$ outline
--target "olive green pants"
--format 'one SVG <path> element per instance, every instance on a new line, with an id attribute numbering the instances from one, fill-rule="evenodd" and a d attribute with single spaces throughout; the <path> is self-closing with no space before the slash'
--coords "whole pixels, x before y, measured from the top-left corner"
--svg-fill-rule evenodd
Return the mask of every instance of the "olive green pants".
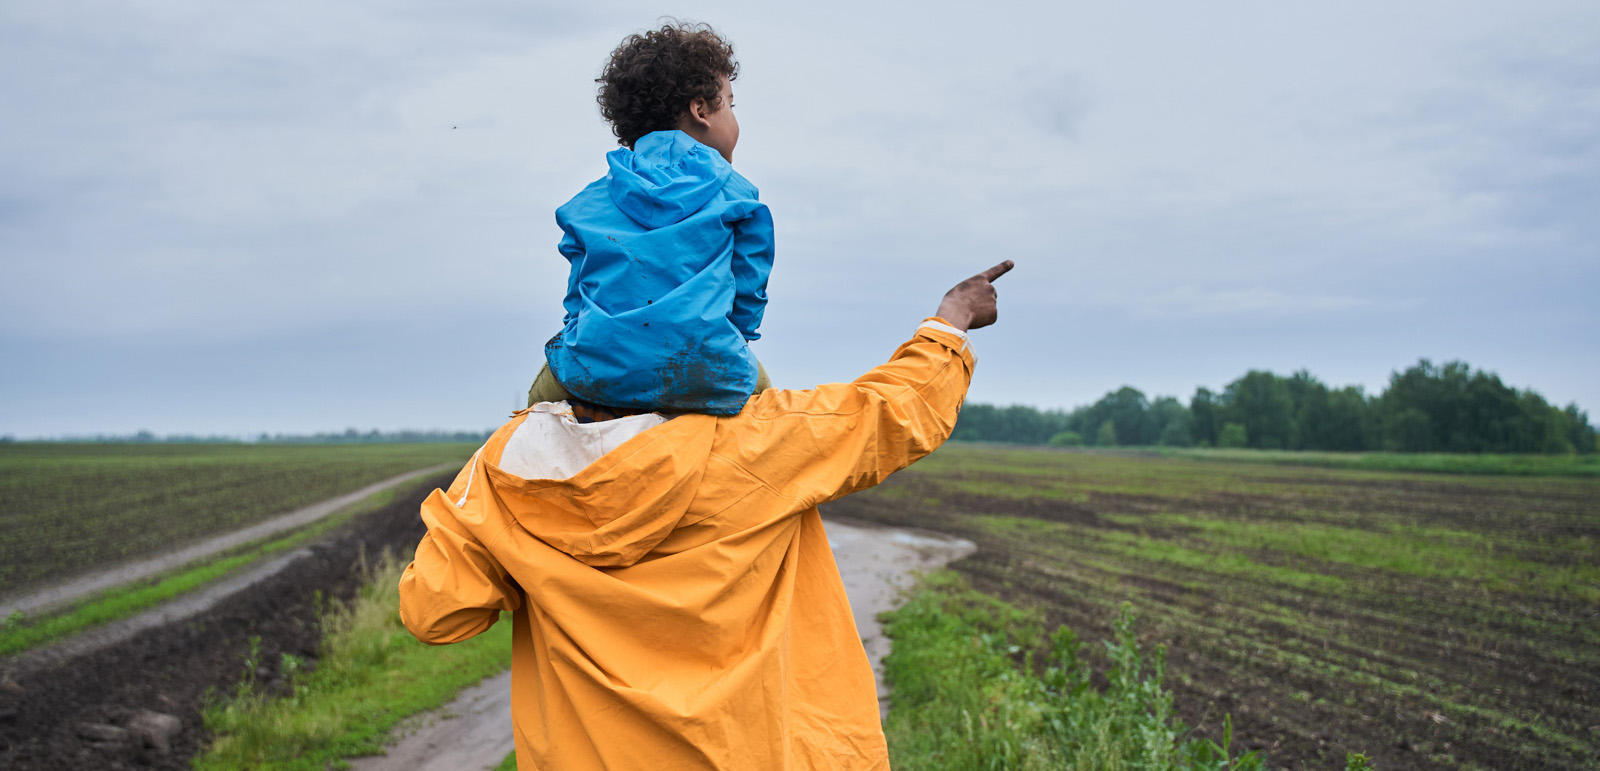
<path id="1" fill-rule="evenodd" d="M 547 365 L 542 365 L 531 386 L 528 395 L 528 406 L 543 402 L 565 401 L 573 398 L 572 394 L 566 390 L 554 376 Z M 756 383 L 752 393 L 759 393 L 772 387 L 768 374 L 759 361 L 757 361 L 758 370 Z"/>

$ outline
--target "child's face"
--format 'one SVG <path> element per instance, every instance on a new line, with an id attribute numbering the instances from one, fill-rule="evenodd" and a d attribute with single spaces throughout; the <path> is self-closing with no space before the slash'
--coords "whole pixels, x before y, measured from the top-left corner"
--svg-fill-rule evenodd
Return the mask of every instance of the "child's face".
<path id="1" fill-rule="evenodd" d="M 730 163 L 740 132 L 739 125 L 733 111 L 733 94 L 730 82 L 725 77 L 720 79 L 720 108 L 710 113 L 695 113 L 695 121 L 703 136 L 694 136 L 697 140 L 717 150 Z"/>

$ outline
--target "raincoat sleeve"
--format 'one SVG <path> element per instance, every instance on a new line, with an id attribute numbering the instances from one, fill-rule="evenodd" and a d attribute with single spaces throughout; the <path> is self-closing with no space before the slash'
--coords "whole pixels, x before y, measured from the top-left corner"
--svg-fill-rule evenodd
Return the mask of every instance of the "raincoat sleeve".
<path id="1" fill-rule="evenodd" d="M 581 274 L 585 255 L 584 247 L 572 230 L 562 223 L 563 237 L 557 247 L 562 255 L 570 264 L 567 292 L 563 300 L 564 315 L 563 326 L 569 323 L 578 313 L 581 307 L 581 299 L 579 295 L 579 278 Z"/>
<path id="2" fill-rule="evenodd" d="M 806 507 L 873 486 L 936 449 L 951 435 L 976 364 L 966 333 L 935 317 L 924 322 L 912 339 L 900 346 L 891 359 L 851 383 L 825 385 L 809 391 L 768 391 L 755 398 L 747 411 L 762 425 L 742 442 L 739 464 L 771 490 Z"/>
<path id="3" fill-rule="evenodd" d="M 484 536 L 491 533 L 504 534 L 511 526 L 498 524 L 499 507 L 485 507 L 467 496 L 472 480 L 483 475 L 481 450 L 448 491 L 435 490 L 421 506 L 421 516 L 428 529 L 399 582 L 400 618 L 409 631 L 422 642 L 433 645 L 461 642 L 488 629 L 498 620 L 500 612 L 519 609 L 523 595 L 507 571 L 486 548 Z"/>
<path id="4" fill-rule="evenodd" d="M 749 216 L 735 225 L 731 264 L 735 285 L 735 298 L 729 318 L 748 342 L 759 339 L 758 329 L 762 320 L 767 302 L 766 288 L 774 258 L 774 232 L 770 212 L 765 205 L 758 205 Z"/>

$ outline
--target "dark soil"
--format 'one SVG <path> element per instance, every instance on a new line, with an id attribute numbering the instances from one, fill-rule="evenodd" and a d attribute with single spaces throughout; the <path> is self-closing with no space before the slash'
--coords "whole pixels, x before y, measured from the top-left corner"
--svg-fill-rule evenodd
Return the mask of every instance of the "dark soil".
<path id="1" fill-rule="evenodd" d="M 278 670 L 282 654 L 291 654 L 314 666 L 319 646 L 319 602 L 350 599 L 362 583 L 362 567 L 388 549 L 407 556 L 426 531 L 417 513 L 421 502 L 434 488 L 448 484 L 453 475 L 448 472 L 396 496 L 391 504 L 336 528 L 311 548 L 313 555 L 189 620 L 146 632 L 124 643 L 65 662 L 24 668 L 15 661 L 0 661 L 0 768 L 17 771 L 28 769 L 186 769 L 208 739 L 200 714 L 208 699 L 232 692 L 242 677 L 253 639 L 258 641 L 256 679 L 270 689 L 283 686 Z M 140 709 L 176 716 L 182 724 L 165 753 L 131 739 L 104 741 L 93 738 L 116 734 L 103 726 L 124 727 Z"/>

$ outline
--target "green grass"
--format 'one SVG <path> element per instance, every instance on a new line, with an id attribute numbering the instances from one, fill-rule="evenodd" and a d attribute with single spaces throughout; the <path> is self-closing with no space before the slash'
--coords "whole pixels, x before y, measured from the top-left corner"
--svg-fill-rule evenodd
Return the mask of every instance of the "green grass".
<path id="1" fill-rule="evenodd" d="M 215 445 L 0 443 L 0 563 L 0 584 L 9 595 L 88 570 L 166 551 L 354 490 L 387 477 L 428 466 L 464 462 L 475 447 L 462 444 L 355 445 Z"/>
<path id="2" fill-rule="evenodd" d="M 298 547 L 352 518 L 381 507 L 393 499 L 396 493 L 393 488 L 378 492 L 327 517 L 284 536 L 245 545 L 216 556 L 199 560 L 157 577 L 104 591 L 53 614 L 34 618 L 17 615 L 0 623 L 0 656 L 14 654 L 55 642 L 90 628 L 122 619 L 237 572 L 265 557 Z"/>
<path id="3" fill-rule="evenodd" d="M 471 641 L 431 648 L 415 640 L 399 623 L 397 583 L 404 564 L 386 555 L 351 606 L 331 609 L 323 619 L 323 651 L 314 672 L 297 671 L 296 662 L 284 661 L 292 673 L 292 693 L 272 698 L 258 692 L 253 675 L 257 662 L 244 662 L 245 676 L 234 695 L 204 711 L 204 720 L 213 742 L 192 763 L 200 771 L 219 771 L 245 768 L 308 771 L 349 767 L 344 758 L 381 753 L 390 731 L 402 718 L 444 705 L 462 689 L 507 667 L 512 636 L 508 617 Z"/>
<path id="4" fill-rule="evenodd" d="M 1191 548 L 1168 541 L 1151 538 L 1131 533 L 1114 531 L 1103 534 L 1109 550 L 1123 557 L 1161 562 L 1191 570 L 1233 578 L 1248 578 L 1298 589 L 1315 589 L 1325 591 L 1340 591 L 1347 583 L 1338 577 L 1292 569 L 1256 561 L 1243 554 Z"/>
<path id="5" fill-rule="evenodd" d="M 1165 650 L 1158 645 L 1152 652 L 1140 649 L 1131 605 L 1122 604 L 1113 622 L 1113 637 L 1104 645 L 1105 688 L 1096 688 L 1087 653 L 1071 629 L 1061 625 L 1046 641 L 1040 615 L 972 590 L 959 575 L 945 570 L 927 577 L 902 608 L 885 615 L 886 631 L 895 643 L 885 663 L 892 704 L 886 727 L 893 767 L 902 771 L 971 771 L 1051 769 L 1245 770 L 1265 768 L 1264 759 L 1254 752 L 1233 755 L 1231 719 L 1225 716 L 1221 743 L 1189 737 L 1187 728 L 1172 713 L 1172 695 L 1164 688 Z M 1346 768 L 1364 769 L 1365 758 L 1351 755 Z M 1034 665 L 1041 651 L 1042 665 Z"/>
<path id="6" fill-rule="evenodd" d="M 1353 469 L 1487 475 L 1548 476 L 1568 476 L 1589 477 L 1600 476 L 1600 455 L 1478 454 L 1436 453 L 1341 452 L 1191 448 L 1148 448 L 1169 457 L 1228 462 L 1281 464 Z"/>
<path id="7" fill-rule="evenodd" d="M 1048 540 L 1068 540 L 1082 546 L 1093 540 L 1105 552 L 1125 560 L 1156 562 L 1223 577 L 1249 577 L 1302 589 L 1337 591 L 1344 587 L 1345 581 L 1337 577 L 1261 563 L 1237 552 L 1223 552 L 1213 548 L 1191 548 L 1172 541 L 1153 538 L 1133 532 L 1094 529 L 1002 516 L 985 516 L 978 520 L 987 529 L 1013 537 Z M 1113 515 L 1108 520 L 1118 519 Z"/>
<path id="8" fill-rule="evenodd" d="M 1555 594 L 1571 594 L 1578 602 L 1600 602 L 1600 563 L 1552 565 L 1495 550 L 1495 541 L 1480 533 L 1435 527 L 1430 529 L 1391 522 L 1377 530 L 1302 523 L 1287 528 L 1277 522 L 1240 522 L 1195 515 L 1165 514 L 1143 517 L 1110 515 L 1107 519 L 1125 524 L 1174 526 L 1188 530 L 1205 542 L 1206 548 L 1198 553 L 1203 557 L 1222 559 L 1238 556 L 1238 551 L 1272 552 L 1303 557 L 1318 563 L 1332 563 L 1430 578 L 1459 579 L 1481 582 L 1494 590 L 1517 589 Z M 1579 538 L 1567 551 L 1595 550 L 1591 539 Z M 1325 588 L 1336 588 L 1342 580 Z"/>

